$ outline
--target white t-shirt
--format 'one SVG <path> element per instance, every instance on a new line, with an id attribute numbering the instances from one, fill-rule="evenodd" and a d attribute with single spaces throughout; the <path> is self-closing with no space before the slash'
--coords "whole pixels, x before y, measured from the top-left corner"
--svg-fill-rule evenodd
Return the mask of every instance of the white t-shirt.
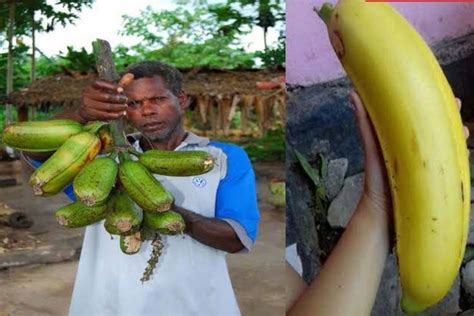
<path id="1" fill-rule="evenodd" d="M 150 257 L 151 246 L 149 241 L 143 243 L 139 252 L 133 255 L 126 255 L 120 251 L 118 236 L 111 237 L 105 230 L 102 221 L 86 227 L 85 235 L 69 313 L 70 316 L 121 315 L 168 315 L 185 316 L 240 315 L 239 310 L 228 273 L 225 257 L 227 253 L 202 244 L 187 235 L 177 236 L 162 236 L 164 247 L 151 279 L 142 284 L 140 280 Z M 208 139 L 189 133 L 187 137 L 176 150 L 187 150 L 198 149 L 210 152 L 216 160 L 215 169 L 205 174 L 194 177 L 179 177 L 155 176 L 174 196 L 176 205 L 207 217 L 215 217 L 216 195 L 220 181 L 226 176 L 227 164 L 227 155 L 219 148 L 210 144 Z M 225 220 L 233 227 L 242 242 L 248 249 L 253 242 L 245 232 L 244 226 L 231 219 Z M 138 140 L 134 145 L 139 150 Z"/>

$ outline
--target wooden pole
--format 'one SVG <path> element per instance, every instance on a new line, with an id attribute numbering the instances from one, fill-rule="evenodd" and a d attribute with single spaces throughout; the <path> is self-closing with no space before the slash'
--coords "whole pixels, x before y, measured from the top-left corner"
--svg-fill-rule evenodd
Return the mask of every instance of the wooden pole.
<path id="1" fill-rule="evenodd" d="M 6 92 L 7 98 L 13 90 L 13 45 L 12 43 L 14 30 L 15 16 L 15 3 L 12 1 L 10 1 L 9 6 L 9 18 L 8 35 L 7 33 L 8 41 L 8 46 L 7 69 L 7 73 Z M 12 105 L 7 103 L 6 106 L 5 113 L 6 125 L 13 124 Z"/>
<path id="2" fill-rule="evenodd" d="M 31 62 L 31 71 L 30 76 L 31 82 L 34 82 L 36 79 L 36 65 L 35 54 L 36 50 L 35 31 L 35 21 L 34 16 L 35 12 L 33 10 L 31 18 L 32 39 L 32 43 Z"/>

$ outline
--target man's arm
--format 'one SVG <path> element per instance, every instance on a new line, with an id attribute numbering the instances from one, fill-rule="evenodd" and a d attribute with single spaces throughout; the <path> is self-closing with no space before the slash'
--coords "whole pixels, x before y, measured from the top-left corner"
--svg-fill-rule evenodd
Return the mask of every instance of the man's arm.
<path id="1" fill-rule="evenodd" d="M 244 247 L 233 228 L 226 222 L 222 220 L 214 218 L 209 218 L 190 211 L 180 207 L 175 207 L 172 209 L 174 210 L 182 215 L 186 224 L 186 233 L 200 242 L 213 248 L 219 249 L 231 253 L 235 253 L 241 251 Z"/>

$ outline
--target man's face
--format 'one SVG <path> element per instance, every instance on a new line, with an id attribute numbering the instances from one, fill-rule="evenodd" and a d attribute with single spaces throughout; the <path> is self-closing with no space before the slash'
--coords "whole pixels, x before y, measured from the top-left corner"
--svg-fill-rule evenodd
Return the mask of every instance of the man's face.
<path id="1" fill-rule="evenodd" d="M 183 92 L 177 97 L 172 94 L 166 87 L 163 78 L 159 76 L 155 76 L 151 78 L 143 78 L 135 80 L 125 88 L 125 92 L 129 100 L 127 111 L 127 115 L 132 124 L 142 133 L 152 141 L 167 140 L 181 124 L 184 111 L 185 96 Z"/>

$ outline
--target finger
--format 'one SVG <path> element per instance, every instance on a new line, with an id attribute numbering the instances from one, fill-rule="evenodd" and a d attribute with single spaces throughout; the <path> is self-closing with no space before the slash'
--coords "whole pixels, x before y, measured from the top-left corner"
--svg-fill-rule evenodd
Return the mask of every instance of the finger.
<path id="1" fill-rule="evenodd" d="M 85 102 L 85 108 L 89 108 L 94 109 L 100 111 L 116 113 L 124 112 L 127 108 L 127 104 L 107 103 L 98 101 L 90 99 Z"/>
<path id="2" fill-rule="evenodd" d="M 122 115 L 122 113 L 115 112 L 111 112 L 101 111 L 91 108 L 86 108 L 84 109 L 89 116 L 94 118 L 96 120 L 112 120 L 120 118 Z"/>
<path id="3" fill-rule="evenodd" d="M 358 126 L 361 135 L 363 148 L 366 154 L 374 152 L 378 149 L 376 135 L 373 126 L 361 100 L 358 94 L 352 91 L 350 95 L 351 101 L 354 106 L 356 118 L 356 122 Z"/>
<path id="4" fill-rule="evenodd" d="M 459 111 L 460 109 L 461 111 L 462 104 L 461 100 L 459 98 L 455 98 L 456 103 Z"/>
<path id="5" fill-rule="evenodd" d="M 116 92 L 119 86 L 115 83 L 104 81 L 96 81 L 92 83 L 92 86 L 93 88 L 103 90 Z"/>
<path id="6" fill-rule="evenodd" d="M 123 89 L 132 83 L 134 79 L 134 75 L 131 73 L 126 73 L 120 80 L 118 84 L 122 89 L 122 91 L 118 91 L 120 92 L 123 92 Z"/>
<path id="7" fill-rule="evenodd" d="M 469 127 L 463 126 L 463 128 L 464 134 L 466 139 L 469 138 L 470 132 L 468 128 Z"/>
<path id="8" fill-rule="evenodd" d="M 115 94 L 103 92 L 100 92 L 96 90 L 86 90 L 83 95 L 85 97 L 89 98 L 89 99 L 108 103 L 125 104 L 127 100 L 126 96 L 119 94 Z"/>

